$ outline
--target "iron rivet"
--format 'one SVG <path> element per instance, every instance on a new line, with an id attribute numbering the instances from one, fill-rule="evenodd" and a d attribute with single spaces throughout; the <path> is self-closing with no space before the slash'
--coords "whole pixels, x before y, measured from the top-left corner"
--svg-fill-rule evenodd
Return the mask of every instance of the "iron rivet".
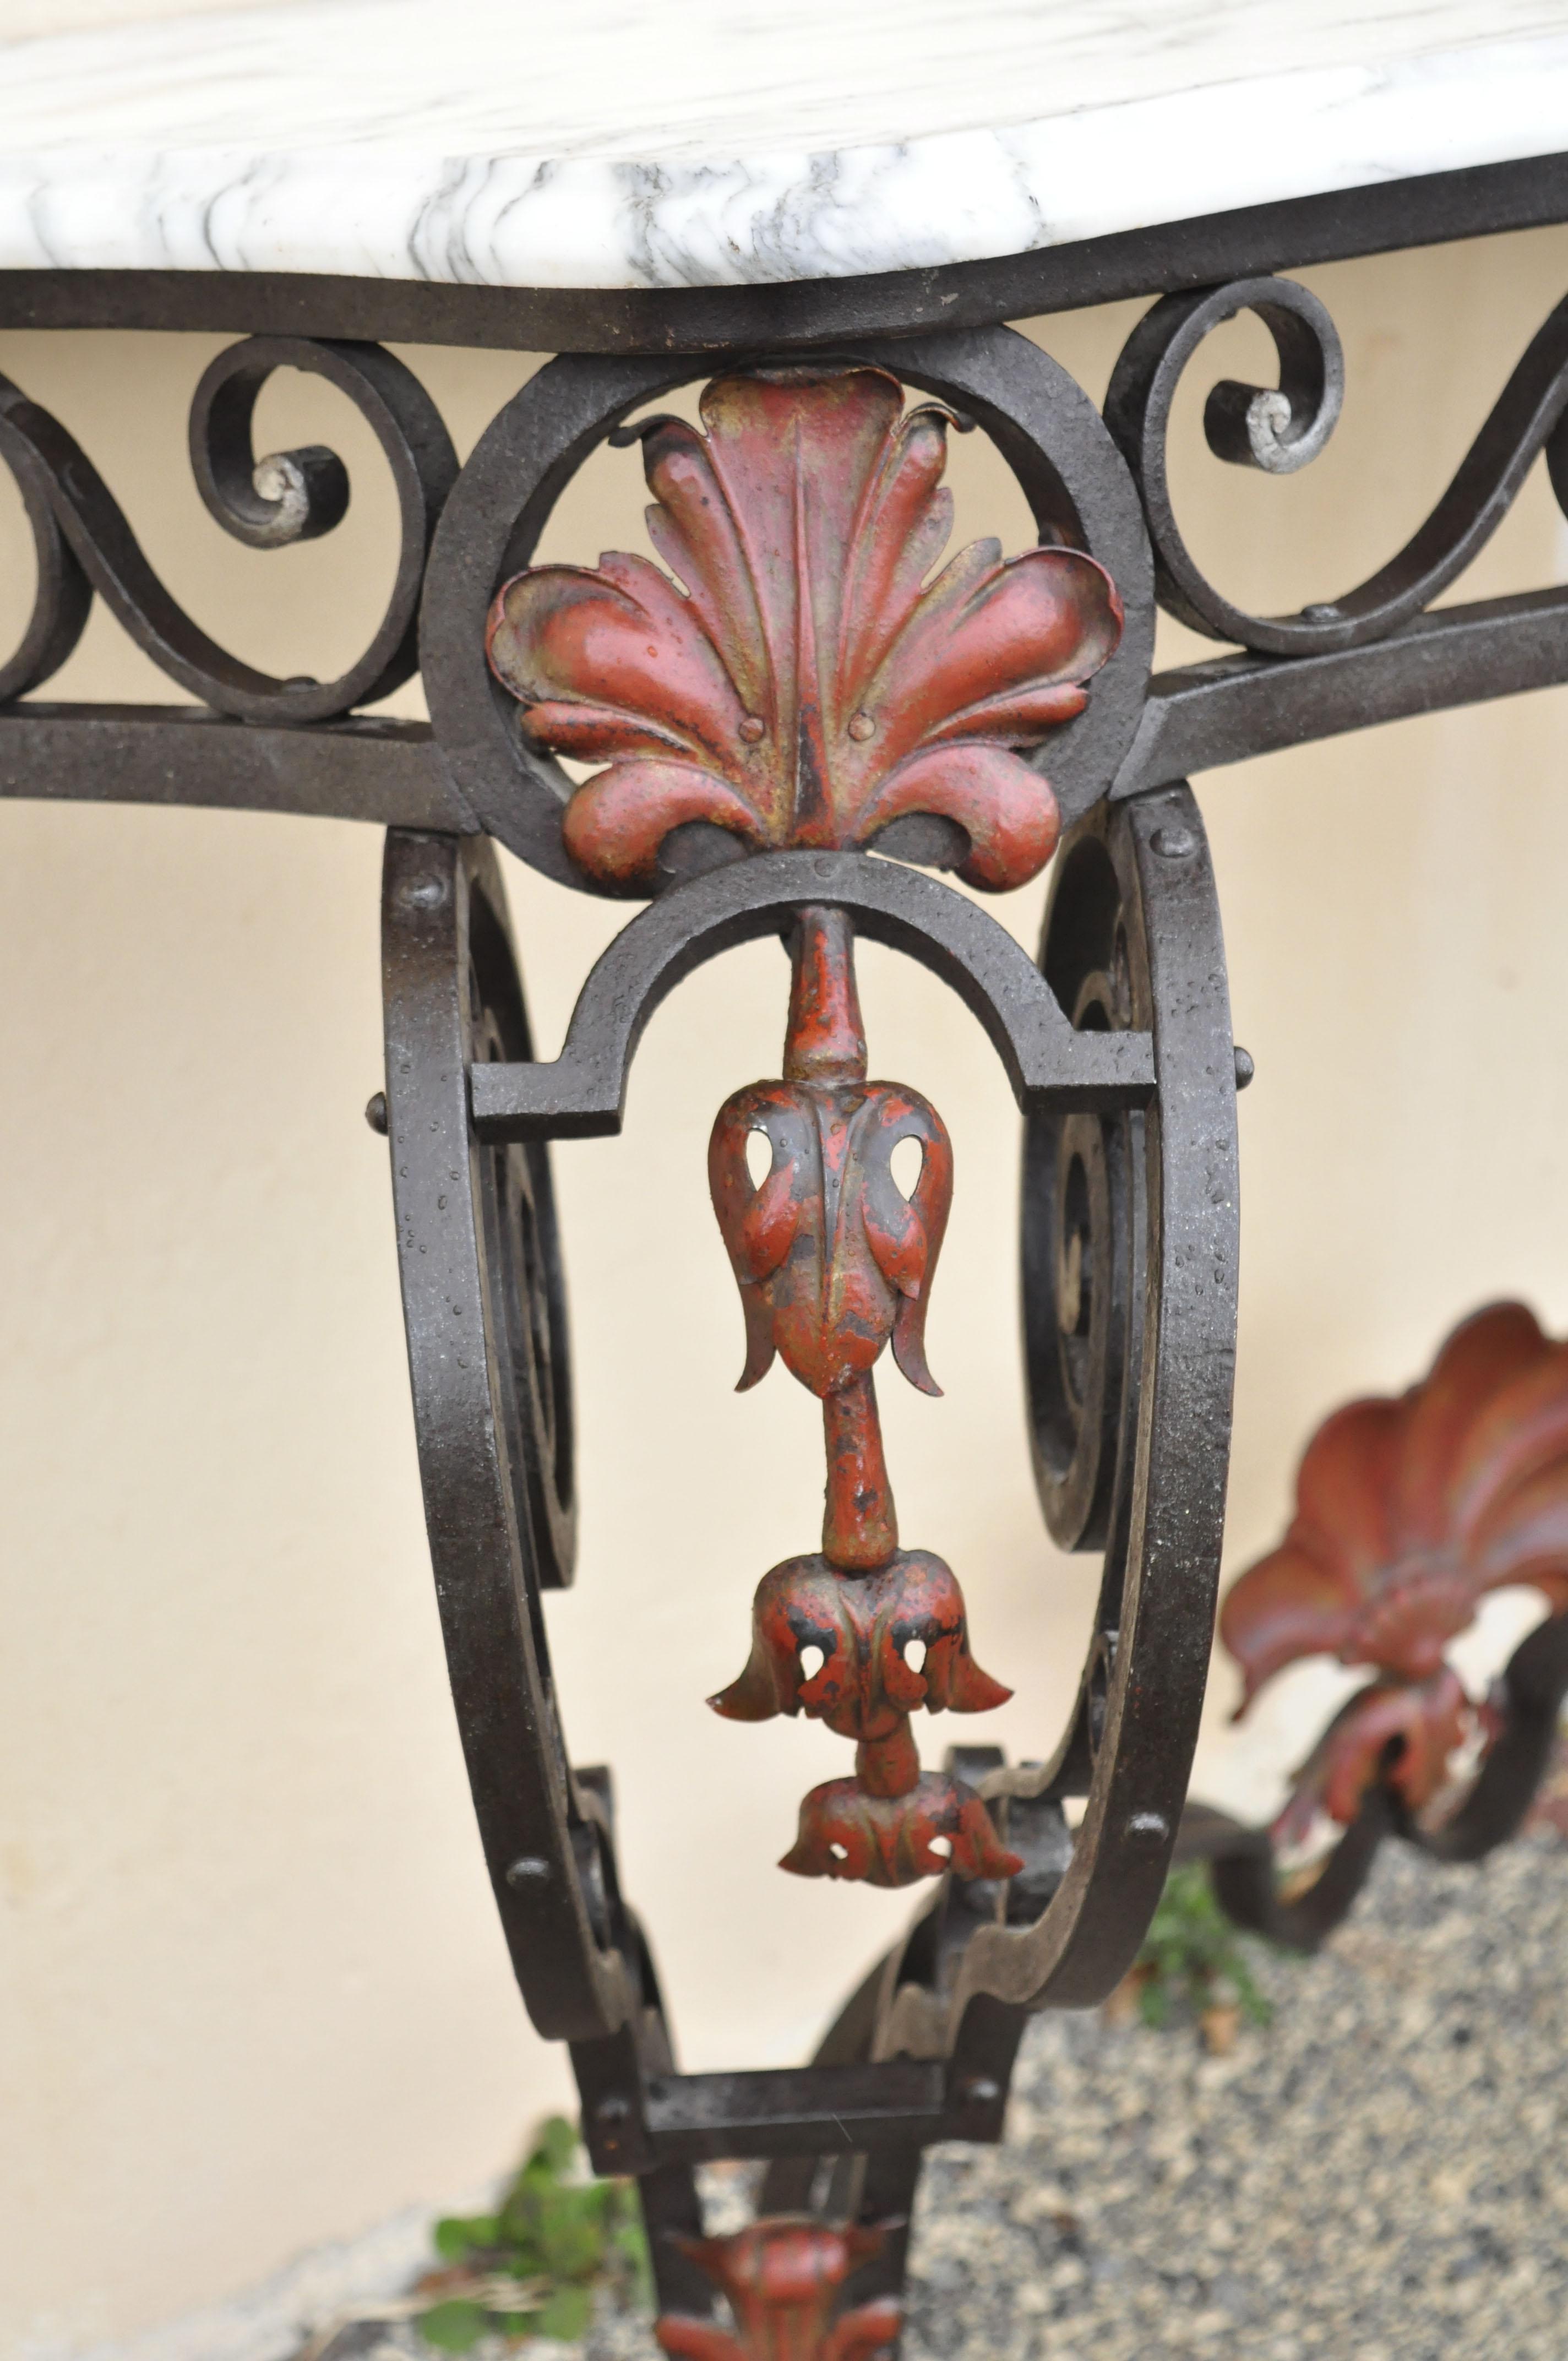
<path id="1" fill-rule="evenodd" d="M 988 2106 L 996 2103 L 1002 2095 L 1000 2087 L 995 2081 L 986 2077 L 977 2077 L 967 2083 L 965 2090 L 965 2098 L 967 2103 L 976 2106 Z"/>
<path id="2" fill-rule="evenodd" d="M 1234 1049 L 1235 1085 L 1238 1092 L 1245 1090 L 1253 1081 L 1255 1071 L 1255 1064 L 1251 1053 L 1238 1043 Z"/>
<path id="3" fill-rule="evenodd" d="M 1168 1823 L 1163 1816 L 1156 1812 L 1146 1811 L 1133 1814 L 1126 1824 L 1126 1835 L 1130 1839 L 1146 1842 L 1164 1840 L 1168 1832 Z"/>
<path id="4" fill-rule="evenodd" d="M 760 717 L 747 714 L 739 724 L 739 735 L 745 743 L 753 744 L 760 742 L 765 734 L 765 724 Z"/>
<path id="5" fill-rule="evenodd" d="M 428 878 L 411 882 L 403 887 L 400 898 L 406 906 L 418 909 L 428 909 L 439 906 L 446 898 L 447 889 L 444 881 L 438 878 Z"/>
<path id="6" fill-rule="evenodd" d="M 848 733 L 851 739 L 859 742 L 869 741 L 874 733 L 876 724 L 872 715 L 861 708 L 852 714 L 848 724 Z"/>
<path id="7" fill-rule="evenodd" d="M 550 1861 L 537 1856 L 522 1856 L 513 1861 L 505 1871 L 506 1883 L 513 1888 L 540 1887 L 549 1883 L 553 1873 Z"/>
<path id="8" fill-rule="evenodd" d="M 1181 859 L 1190 856 L 1196 849 L 1196 840 L 1191 830 L 1180 826 L 1162 826 L 1154 832 L 1152 839 L 1153 850 L 1165 859 Z"/>
<path id="9" fill-rule="evenodd" d="M 599 2124 L 609 2126 L 625 2123 L 631 2114 L 630 2103 L 623 2096 L 612 2094 L 600 2101 L 595 2110 L 596 2119 Z"/>
<path id="10" fill-rule="evenodd" d="M 1342 619 L 1339 609 L 1333 603 L 1310 603 L 1301 609 L 1302 620 L 1314 624 L 1332 623 Z"/>
<path id="11" fill-rule="evenodd" d="M 364 1110 L 365 1119 L 369 1128 L 379 1136 L 387 1137 L 389 1129 L 388 1102 L 384 1091 L 378 1091 L 370 1096 Z"/>

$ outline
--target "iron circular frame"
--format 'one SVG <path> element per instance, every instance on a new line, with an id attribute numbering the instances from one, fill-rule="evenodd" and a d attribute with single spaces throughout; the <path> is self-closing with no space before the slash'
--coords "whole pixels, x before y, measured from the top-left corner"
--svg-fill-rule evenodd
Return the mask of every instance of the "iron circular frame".
<path id="1" fill-rule="evenodd" d="M 689 354 L 665 358 L 602 360 L 565 356 L 547 363 L 499 413 L 477 443 L 447 503 L 431 551 L 421 626 L 421 661 L 433 728 L 456 790 L 480 828 L 555 881 L 602 895 L 609 890 L 577 869 L 562 843 L 560 818 L 573 784 L 557 762 L 523 745 L 514 702 L 489 674 L 484 650 L 486 619 L 497 588 L 529 564 L 552 510 L 573 476 L 638 406 L 715 373 L 713 357 Z M 1091 685 L 1087 711 L 1055 735 L 1041 761 L 1069 821 L 1108 790 L 1136 734 L 1153 658 L 1153 564 L 1135 484 L 1099 413 L 1073 379 L 1036 344 L 1006 328 L 896 340 L 852 340 L 811 356 L 814 366 L 877 368 L 948 403 L 991 436 L 1024 489 L 1044 540 L 1065 538 L 1086 548 L 1110 571 L 1125 611 L 1122 643 Z M 725 360 L 728 368 L 766 367 L 771 357 L 762 351 Z"/>

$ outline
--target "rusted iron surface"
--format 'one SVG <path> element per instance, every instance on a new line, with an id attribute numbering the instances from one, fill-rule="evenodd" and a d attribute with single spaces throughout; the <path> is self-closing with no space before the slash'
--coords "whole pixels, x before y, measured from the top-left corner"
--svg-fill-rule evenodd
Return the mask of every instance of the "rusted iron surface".
<path id="1" fill-rule="evenodd" d="M 727 2299 L 734 2320 L 733 2333 L 707 2318 L 666 2312 L 655 2323 L 656 2339 L 666 2353 L 687 2361 L 871 2361 L 894 2345 L 903 2314 L 898 2301 L 886 2296 L 834 2315 L 845 2281 L 854 2270 L 881 2254 L 890 2225 L 837 2227 L 806 2215 L 777 2215 L 759 2220 L 730 2237 L 677 2242 Z"/>
<path id="2" fill-rule="evenodd" d="M 686 591 L 643 557 L 609 552 L 597 571 L 564 566 L 532 567 L 506 585 L 493 602 L 487 644 L 493 672 L 523 704 L 522 730 L 532 746 L 607 766 L 573 795 L 563 823 L 567 851 L 588 877 L 627 888 L 656 884 L 661 847 L 673 829 L 703 822 L 751 849 L 864 847 L 896 820 L 932 814 L 963 830 L 962 876 L 991 890 L 1020 884 L 1040 870 L 1056 845 L 1060 818 L 1050 785 L 1020 756 L 1084 708 L 1085 683 L 1116 649 L 1122 605 L 1104 568 L 1076 549 L 1036 546 L 1004 563 L 994 541 L 971 543 L 927 582 L 952 529 L 952 495 L 941 485 L 951 412 L 936 403 L 904 411 L 902 387 L 882 369 L 799 368 L 716 379 L 700 400 L 704 434 L 666 414 L 641 423 L 652 541 Z"/>
<path id="3" fill-rule="evenodd" d="M 858 1744 L 855 1778 L 823 1784 L 804 1799 L 797 1840 L 780 1864 L 790 1872 L 900 1885 L 928 1874 L 1004 1877 L 1020 1864 L 999 1842 L 979 1795 L 948 1777 L 923 1777 L 908 1719 L 918 1709 L 984 1712 L 1011 1695 L 970 1656 L 962 1592 L 946 1563 L 926 1552 L 900 1552 L 872 1373 L 886 1345 L 909 1382 L 935 1394 L 924 1351 L 925 1309 L 950 1204 L 952 1158 L 945 1126 L 925 1101 L 895 1085 L 871 1082 L 853 962 L 853 923 L 843 909 L 806 907 L 795 928 L 783 1083 L 753 1084 L 720 1110 L 708 1151 L 711 1196 L 742 1298 L 748 1343 L 740 1389 L 759 1382 L 777 1356 L 823 1401 L 827 1470 L 822 1551 L 773 1567 L 754 1595 L 752 1652 L 740 1678 L 708 1702 L 726 1718 L 751 1720 L 803 1711 Z M 920 1143 L 921 1171 L 907 1199 L 892 1174 L 892 1150 L 905 1137 Z M 746 1158 L 752 1132 L 768 1143 L 770 1169 L 754 1182 Z"/>
<path id="4" fill-rule="evenodd" d="M 1495 1709 L 1469 1697 L 1446 1659 L 1447 1644 L 1469 1624 L 1483 1596 L 1504 1586 L 1534 1586 L 1556 1616 L 1568 1608 L 1568 1345 L 1551 1340 L 1524 1304 L 1501 1302 L 1474 1314 L 1445 1341 L 1428 1377 L 1399 1398 L 1370 1398 L 1342 1408 L 1318 1430 L 1299 1472 L 1296 1515 L 1282 1544 L 1237 1579 L 1222 1609 L 1221 1635 L 1245 1674 L 1244 1712 L 1262 1686 L 1291 1662 L 1318 1653 L 1376 1668 L 1378 1677 L 1348 1702 L 1304 1766 L 1275 1833 L 1288 1839 L 1305 1834 L 1319 1810 L 1347 1825 L 1375 1782 L 1384 1778 L 1413 1812 L 1431 1803 L 1447 1783 L 1455 1752 L 1469 1739 L 1489 1746 L 1499 1731 Z"/>

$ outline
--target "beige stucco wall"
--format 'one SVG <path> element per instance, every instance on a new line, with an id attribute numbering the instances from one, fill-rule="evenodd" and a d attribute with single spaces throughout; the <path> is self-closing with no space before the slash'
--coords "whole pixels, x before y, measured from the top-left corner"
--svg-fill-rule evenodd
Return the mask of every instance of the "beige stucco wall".
<path id="1" fill-rule="evenodd" d="M 522 2019 L 492 1919 L 443 1680 L 405 1389 L 385 1154 L 359 1114 L 378 1077 L 378 838 L 350 826 L 207 813 L 0 806 L 0 1101 L 5 1111 L 0 1404 L 0 2354 L 17 2357 L 120 2337 L 247 2285 L 298 2249 L 482 2181 L 566 2083 Z M 1245 1254 L 1230 1561 L 1240 1565 L 1277 1531 L 1302 1434 L 1337 1397 L 1413 1376 L 1449 1320 L 1493 1291 L 1520 1290 L 1568 1324 L 1564 1180 L 1568 700 L 1550 694 L 1279 757 L 1202 783 L 1226 915 L 1236 1027 L 1259 1069 L 1242 1107 Z M 809 1725 L 721 1726 L 700 1700 L 740 1663 L 751 1583 L 815 1532 L 820 1483 L 816 1406 L 783 1374 L 739 1399 L 740 1316 L 703 1190 L 703 1147 L 714 1107 L 738 1083 L 775 1070 L 785 971 L 759 945 L 695 977 L 654 1020 L 636 1069 L 624 1138 L 557 1151 L 577 1349 L 585 1516 L 579 1587 L 549 1607 L 575 1753 L 618 1766 L 626 1877 L 652 1923 L 689 2063 L 790 2059 L 904 1911 L 895 1898 L 784 1880 L 773 1868 L 805 1786 L 844 1767 L 841 1747 Z M 958 1200 L 929 1330 L 942 1403 L 883 1387 L 904 1532 L 949 1556 L 968 1588 L 978 1653 L 1018 1695 L 973 1733 L 1040 1752 L 1072 1690 L 1092 1570 L 1045 1544 L 1026 1476 L 1012 1293 L 1016 1117 L 978 1028 L 919 969 L 868 950 L 863 977 L 874 1060 L 942 1106 L 958 1144 Z M 1201 553 L 1260 600 L 1329 596 L 1388 554 L 1428 506 L 1564 278 L 1568 234 L 1310 272 L 1345 333 L 1351 385 L 1345 423 L 1317 468 L 1282 484 L 1221 469 L 1193 446 L 1181 474 Z M 0 365 L 79 433 L 181 597 L 249 656 L 323 674 L 372 613 L 390 541 L 374 463 L 334 396 L 291 383 L 269 394 L 264 440 L 338 439 L 359 469 L 351 520 L 330 542 L 266 556 L 227 544 L 188 488 L 182 413 L 211 340 L 5 335 Z M 545 1044 L 619 914 L 511 866 L 515 910 Z M 1538 480 L 1465 588 L 1469 595 L 1557 578 L 1561 526 Z M 557 518 L 549 554 L 587 556 L 634 529 L 634 462 L 608 459 Z M 412 353 L 465 446 L 531 363 Z M 1202 1784 L 1238 1801 L 1300 1741 L 1302 1699 L 1242 1755 L 1223 1737 L 1221 1679 Z M 55 695 L 168 695 L 102 616 Z M 1024 533 L 1017 494 L 974 442 L 957 446 L 961 529 Z M 1134 308 L 1033 328 L 1098 395 Z M 5 508 L 0 620 L 26 606 L 21 536 Z M 1202 379 L 1259 363 L 1260 333 L 1240 324 Z M 999 907 L 1027 940 L 1038 921 L 1038 887 Z"/>

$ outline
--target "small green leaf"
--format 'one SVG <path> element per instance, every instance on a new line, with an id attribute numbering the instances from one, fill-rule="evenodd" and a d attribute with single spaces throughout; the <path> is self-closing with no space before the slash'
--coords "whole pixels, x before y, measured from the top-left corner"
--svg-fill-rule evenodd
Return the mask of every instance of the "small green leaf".
<path id="1" fill-rule="evenodd" d="M 1243 1936 L 1223 1910 L 1205 1869 L 1193 1865 L 1175 1871 L 1168 1879 L 1138 1958 L 1144 1975 L 1139 1998 L 1140 2015 L 1152 2026 L 1169 2023 L 1173 2001 L 1180 1999 L 1198 2014 L 1229 1993 L 1252 2023 L 1267 2024 L 1273 2012 L 1251 1973 Z"/>
<path id="2" fill-rule="evenodd" d="M 546 2259 L 546 2267 L 553 2276 L 569 2279 L 579 2278 L 599 2268 L 603 2260 L 605 2241 L 598 2222 L 584 2218 L 578 2208 L 557 2202 L 544 2213 L 539 2225 L 539 2243 Z"/>
<path id="3" fill-rule="evenodd" d="M 462 2353 L 470 2349 L 487 2331 L 489 2316 L 480 2304 L 465 2299 L 454 2299 L 439 2303 L 419 2317 L 418 2325 L 426 2341 L 443 2351 Z"/>
<path id="4" fill-rule="evenodd" d="M 446 2261 L 462 2261 L 473 2248 L 493 2246 L 498 2241 L 499 2228 L 495 2216 L 446 2217 L 436 2223 L 433 2235 L 437 2251 Z"/>
<path id="5" fill-rule="evenodd" d="M 548 2267 L 543 2252 L 532 2239 L 526 2235 L 518 2235 L 498 2241 L 498 2252 L 504 2259 L 504 2266 L 514 2277 L 531 2279 L 545 2274 Z"/>
<path id="6" fill-rule="evenodd" d="M 553 2292 L 537 2318 L 538 2333 L 566 2342 L 575 2342 L 584 2334 L 589 2323 L 592 2309 L 591 2291 L 586 2287 L 574 2285 L 558 2288 Z"/>
<path id="7" fill-rule="evenodd" d="M 553 2178 L 558 2179 L 571 2168 L 578 2147 L 578 2136 L 575 2126 L 564 2117 L 554 2116 L 546 2120 L 536 2136 L 535 2147 L 529 2163 L 542 2162 Z"/>

